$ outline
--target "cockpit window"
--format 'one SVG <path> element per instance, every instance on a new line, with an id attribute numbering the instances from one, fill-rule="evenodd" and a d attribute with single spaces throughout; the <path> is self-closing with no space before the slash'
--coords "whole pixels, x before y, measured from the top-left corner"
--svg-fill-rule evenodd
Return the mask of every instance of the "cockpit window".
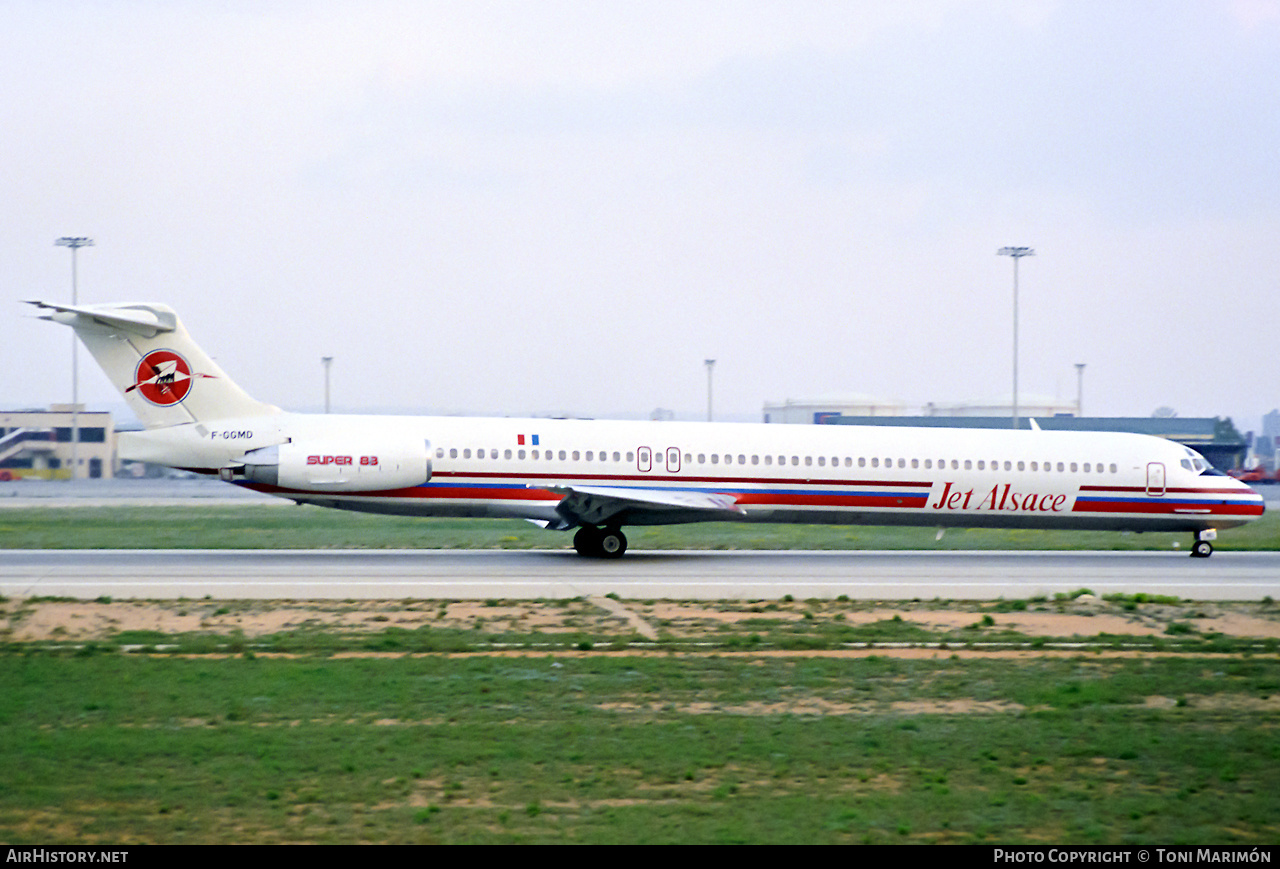
<path id="1" fill-rule="evenodd" d="M 1181 460 L 1180 463 L 1184 468 L 1198 474 L 1202 475 L 1223 476 L 1222 472 L 1217 470 L 1205 459 L 1199 454 L 1189 448 L 1184 448 L 1189 457 Z"/>

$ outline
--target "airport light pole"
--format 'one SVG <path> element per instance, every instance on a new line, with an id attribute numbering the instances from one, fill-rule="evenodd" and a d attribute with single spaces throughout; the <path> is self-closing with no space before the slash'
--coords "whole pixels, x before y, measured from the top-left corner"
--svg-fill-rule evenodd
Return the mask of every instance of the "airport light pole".
<path id="1" fill-rule="evenodd" d="M 79 436 L 78 413 L 78 340 L 73 332 L 72 339 L 72 420 L 71 443 L 71 479 L 75 480 L 78 475 L 78 450 Z M 77 254 L 79 248 L 94 245 L 93 239 L 86 237 L 61 237 L 55 240 L 55 246 L 63 246 L 71 249 L 72 259 L 72 305 L 78 305 Z"/>
<path id="2" fill-rule="evenodd" d="M 713 370 L 716 360 L 707 358 L 704 362 L 707 370 L 707 421 L 711 423 L 713 416 L 712 391 L 712 378 Z"/>
<path id="3" fill-rule="evenodd" d="M 330 414 L 330 368 L 334 357 L 330 356 L 321 357 L 324 368 L 325 380 L 325 414 Z"/>
<path id="4" fill-rule="evenodd" d="M 1075 363 L 1075 367 L 1077 371 L 1077 418 L 1083 417 L 1082 416 L 1083 373 L 1087 363 Z"/>
<path id="5" fill-rule="evenodd" d="M 1016 430 L 1019 426 L 1018 375 L 1018 260 L 1025 256 L 1034 255 L 1034 250 L 1029 247 L 1004 247 L 998 250 L 998 255 L 1009 256 L 1013 258 L 1014 269 L 1013 292 L 1013 348 L 1012 401 L 1012 427 Z"/>

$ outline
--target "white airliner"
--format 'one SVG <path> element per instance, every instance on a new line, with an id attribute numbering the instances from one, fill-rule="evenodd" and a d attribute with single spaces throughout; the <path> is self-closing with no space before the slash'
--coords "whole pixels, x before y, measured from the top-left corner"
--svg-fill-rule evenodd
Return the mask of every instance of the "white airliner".
<path id="1" fill-rule="evenodd" d="M 713 521 L 1081 529 L 1191 532 L 1193 556 L 1210 556 L 1217 529 L 1245 524 L 1263 515 L 1263 499 L 1249 487 L 1216 471 L 1196 452 L 1163 438 L 1123 433 L 484 418 L 311 415 L 289 413 L 250 398 L 195 344 L 169 306 L 138 303 L 76 306 L 31 302 L 44 310 L 42 318 L 72 326 L 147 429 L 119 434 L 120 457 L 218 475 L 224 480 L 302 503 L 367 512 L 407 515 L 524 518 L 556 531 L 578 528 L 573 545 L 583 555 L 617 558 L 627 550 L 623 526 Z"/>

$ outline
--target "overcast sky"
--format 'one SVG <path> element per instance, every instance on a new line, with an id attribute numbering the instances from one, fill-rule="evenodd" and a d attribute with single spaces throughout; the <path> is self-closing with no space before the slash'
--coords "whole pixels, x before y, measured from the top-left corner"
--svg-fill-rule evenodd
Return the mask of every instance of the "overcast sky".
<path id="1" fill-rule="evenodd" d="M 52 244 L 59 235 L 91 235 L 97 246 L 80 251 L 80 301 L 162 301 L 175 307 L 193 335 L 251 395 L 296 410 L 323 405 L 322 355 L 331 355 L 335 409 L 643 417 L 659 406 L 695 420 L 705 414 L 705 358 L 714 357 L 717 417 L 757 420 L 765 400 L 856 393 L 915 405 L 1008 397 L 1011 388 L 1012 264 L 997 248 L 1028 244 L 1037 254 L 1021 261 L 1021 394 L 1075 400 L 1075 362 L 1085 362 L 1085 413 L 1146 416 L 1163 404 L 1185 416 L 1232 415 L 1244 430 L 1280 403 L 1280 10 L 1277 0 L 818 2 L 531 0 L 89 2 L 0 0 L 0 408 L 70 400 L 68 331 L 27 317 L 20 299 L 70 300 L 70 252 Z M 120 401 L 84 353 L 80 397 L 94 408 Z"/>

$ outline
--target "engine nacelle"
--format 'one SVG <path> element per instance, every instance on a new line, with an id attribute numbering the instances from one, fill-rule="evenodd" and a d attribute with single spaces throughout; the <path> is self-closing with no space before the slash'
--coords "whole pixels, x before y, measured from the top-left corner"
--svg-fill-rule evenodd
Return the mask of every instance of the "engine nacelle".
<path id="1" fill-rule="evenodd" d="M 243 467 L 234 474 L 248 480 L 288 489 L 312 492 L 367 492 L 419 486 L 427 482 L 431 475 L 430 445 L 424 440 L 367 440 L 358 445 L 327 443 L 288 443 L 249 451 L 242 456 Z"/>

